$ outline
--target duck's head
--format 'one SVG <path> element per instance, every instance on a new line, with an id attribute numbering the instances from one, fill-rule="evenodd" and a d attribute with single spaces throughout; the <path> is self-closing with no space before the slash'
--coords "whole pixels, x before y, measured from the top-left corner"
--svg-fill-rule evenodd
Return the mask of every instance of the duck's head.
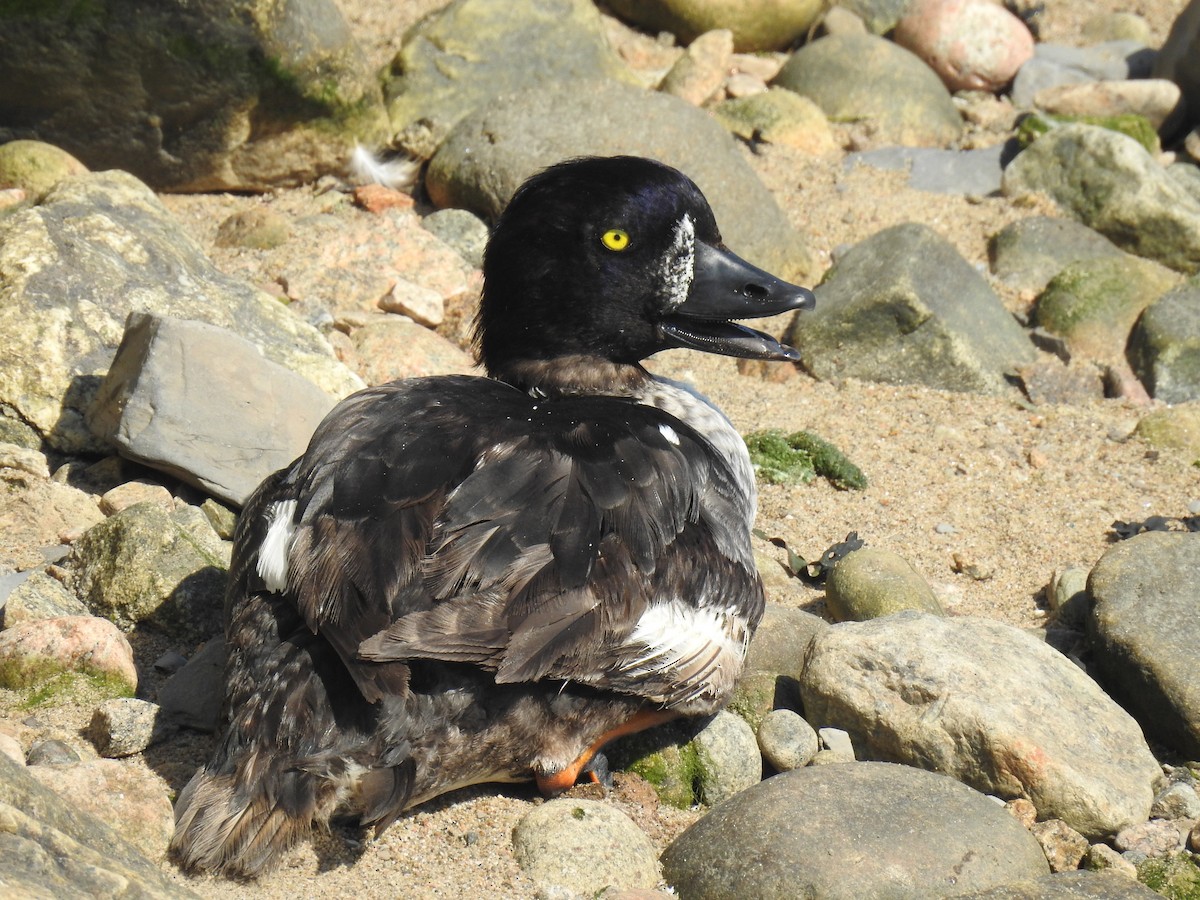
<path id="1" fill-rule="evenodd" d="M 556 165 L 531 178 L 518 190 L 497 223 L 484 257 L 484 292 L 476 327 L 481 360 L 490 374 L 524 388 L 536 387 L 568 369 L 585 382 L 587 370 L 609 380 L 660 350 L 680 347 L 739 357 L 794 362 L 800 354 L 768 335 L 733 322 L 814 307 L 813 292 L 783 281 L 737 257 L 724 246 L 712 211 L 698 187 L 679 171 L 658 162 L 636 157 L 583 158 Z"/>

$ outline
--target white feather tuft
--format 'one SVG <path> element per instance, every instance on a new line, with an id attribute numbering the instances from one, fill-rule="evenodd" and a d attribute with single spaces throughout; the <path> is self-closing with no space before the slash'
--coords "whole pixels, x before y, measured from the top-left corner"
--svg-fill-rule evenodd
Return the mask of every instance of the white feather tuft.
<path id="1" fill-rule="evenodd" d="M 422 161 L 405 156 L 398 156 L 387 161 L 360 144 L 356 144 L 350 160 L 350 173 L 357 184 L 377 184 L 396 190 L 408 189 L 415 185 Z"/>
<path id="2" fill-rule="evenodd" d="M 295 499 L 273 503 L 265 513 L 268 528 L 258 552 L 257 571 L 269 591 L 279 593 L 286 591 L 290 547 L 294 532 L 293 518 L 297 504 Z"/>

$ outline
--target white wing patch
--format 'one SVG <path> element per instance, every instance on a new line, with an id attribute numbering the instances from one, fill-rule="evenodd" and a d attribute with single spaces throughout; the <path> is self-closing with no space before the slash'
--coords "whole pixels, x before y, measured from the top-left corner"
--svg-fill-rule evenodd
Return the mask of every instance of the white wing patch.
<path id="1" fill-rule="evenodd" d="M 294 533 L 293 517 L 297 506 L 295 499 L 273 503 L 265 513 L 268 529 L 258 552 L 257 572 L 263 579 L 268 590 L 277 593 L 286 591 L 290 547 Z"/>
<path id="2" fill-rule="evenodd" d="M 658 426 L 661 433 L 667 441 L 674 445 L 679 446 L 680 442 L 679 436 L 669 424 L 662 423 Z"/>
<path id="3" fill-rule="evenodd" d="M 694 257 L 695 225 L 690 215 L 685 214 L 676 226 L 673 239 L 662 260 L 660 275 L 665 310 L 673 310 L 686 300 L 694 277 Z"/>

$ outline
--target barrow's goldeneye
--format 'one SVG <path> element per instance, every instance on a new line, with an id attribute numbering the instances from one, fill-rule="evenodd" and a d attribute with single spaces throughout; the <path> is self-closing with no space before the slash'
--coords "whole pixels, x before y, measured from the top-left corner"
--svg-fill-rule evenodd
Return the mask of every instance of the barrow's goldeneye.
<path id="1" fill-rule="evenodd" d="M 586 158 L 556 165 L 525 182 L 501 216 L 486 252 L 476 341 L 489 378 L 457 376 L 410 379 L 361 391 L 339 404 L 318 428 L 304 456 L 263 482 L 241 511 L 227 594 L 226 729 L 211 761 L 197 772 L 178 798 L 173 849 L 183 866 L 253 877 L 314 826 L 344 812 L 381 831 L 408 807 L 469 783 L 534 779 L 547 794 L 571 786 L 606 741 L 678 715 L 711 714 L 727 702 L 765 601 L 749 544 L 756 492 L 745 444 L 721 412 L 686 387 L 648 374 L 639 362 L 661 349 L 682 347 L 741 357 L 795 361 L 799 354 L 769 336 L 729 321 L 813 307 L 814 295 L 750 265 L 724 248 L 710 207 L 695 184 L 675 169 L 643 158 Z"/>

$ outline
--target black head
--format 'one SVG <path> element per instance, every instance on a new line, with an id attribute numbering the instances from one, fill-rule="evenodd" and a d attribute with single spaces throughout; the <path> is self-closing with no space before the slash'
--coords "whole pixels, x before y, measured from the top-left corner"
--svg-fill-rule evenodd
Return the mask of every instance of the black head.
<path id="1" fill-rule="evenodd" d="M 799 354 L 764 334 L 734 324 L 729 320 L 766 316 L 814 305 L 810 291 L 786 283 L 736 257 L 724 247 L 712 211 L 698 187 L 678 170 L 651 160 L 633 157 L 583 158 L 556 165 L 529 179 L 516 193 L 497 223 L 484 257 L 484 294 L 476 327 L 481 359 L 491 374 L 508 380 L 515 366 L 567 357 L 586 358 L 619 365 L 635 363 L 660 350 L 683 346 L 728 355 L 782 360 L 797 359 Z"/>

